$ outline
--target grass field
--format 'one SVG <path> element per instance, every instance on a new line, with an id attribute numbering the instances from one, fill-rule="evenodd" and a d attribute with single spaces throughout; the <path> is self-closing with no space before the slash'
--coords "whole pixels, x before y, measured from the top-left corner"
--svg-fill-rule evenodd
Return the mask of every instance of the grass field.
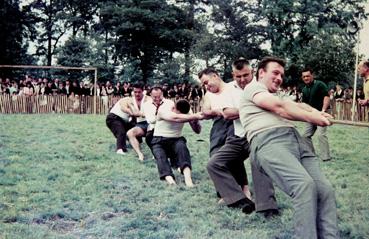
<path id="1" fill-rule="evenodd" d="M 280 217 L 269 220 L 258 214 L 245 215 L 239 211 L 218 205 L 213 186 L 206 171 L 206 164 L 208 160 L 208 142 L 210 122 L 203 122 L 203 134 L 194 135 L 187 126 L 185 132 L 192 157 L 195 188 L 184 187 L 183 177 L 175 172 L 179 186 L 168 186 L 159 179 L 155 163 L 151 156 L 147 147 L 143 148 L 147 159 L 141 164 L 131 150 L 126 157 L 114 154 L 115 140 L 105 124 L 105 116 L 79 115 L 0 115 L 0 238 L 154 238 L 249 238 L 265 239 L 274 238 L 284 239 L 293 237 L 292 207 L 290 200 L 281 192 L 277 191 L 278 203 L 282 213 Z M 336 194 L 341 238 L 369 238 L 369 129 L 338 125 L 330 127 L 329 136 L 333 161 L 321 163 L 321 167 L 335 188 Z M 249 162 L 245 161 L 246 169 L 250 172 Z"/>

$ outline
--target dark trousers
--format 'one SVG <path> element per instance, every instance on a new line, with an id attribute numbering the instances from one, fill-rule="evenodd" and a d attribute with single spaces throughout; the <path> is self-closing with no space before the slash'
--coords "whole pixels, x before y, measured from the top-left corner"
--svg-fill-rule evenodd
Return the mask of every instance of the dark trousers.
<path id="1" fill-rule="evenodd" d="M 228 205 L 232 204 L 246 197 L 240 185 L 247 185 L 247 177 L 244 165 L 244 161 L 249 157 L 249 145 L 245 137 L 240 137 L 234 136 L 232 137 L 228 137 L 225 145 L 218 150 L 211 158 L 207 165 L 207 169 L 216 189 L 227 204 Z M 265 175 L 256 170 L 253 166 L 252 169 L 253 179 L 255 191 L 257 187 L 258 196 L 255 201 L 257 211 L 269 209 L 276 209 L 277 206 L 274 195 L 274 189 L 270 179 Z M 235 176 L 235 168 L 240 172 L 240 174 L 245 176 L 245 178 Z"/>
<path id="2" fill-rule="evenodd" d="M 228 137 L 234 137 L 234 131 L 233 120 L 226 120 L 222 117 L 217 117 L 213 120 L 213 124 L 210 133 L 210 157 L 211 157 L 218 152 L 220 148 L 222 148 L 225 144 Z M 232 165 L 229 165 L 229 169 L 232 175 L 240 186 L 246 185 L 248 184 L 246 172 L 244 167 L 243 160 L 232 163 Z M 221 197 L 218 191 L 217 193 L 218 196 Z"/>
<path id="3" fill-rule="evenodd" d="M 213 119 L 213 124 L 210 133 L 210 140 L 209 151 L 210 157 L 220 149 L 225 143 L 228 136 L 233 136 L 234 134 L 234 130 L 233 121 L 231 120 L 226 120 L 222 117 L 217 117 Z"/>
<path id="4" fill-rule="evenodd" d="M 145 141 L 148 146 L 152 152 L 152 142 L 154 135 L 153 137 L 154 131 L 155 130 L 149 130 L 151 131 L 147 131 L 145 137 Z"/>
<path id="5" fill-rule="evenodd" d="M 184 137 L 174 138 L 170 138 L 158 136 L 154 136 L 151 142 L 152 147 L 152 151 L 156 160 L 160 178 L 162 181 L 166 176 L 170 176 L 175 177 L 172 171 L 170 162 L 168 160 L 168 155 L 175 155 L 175 161 L 176 165 L 175 166 L 180 168 L 182 172 L 185 167 L 189 167 L 191 170 L 191 160 L 189 151 L 186 144 L 186 140 Z"/>
<path id="6" fill-rule="evenodd" d="M 107 127 L 111 130 L 116 139 L 116 150 L 121 149 L 126 152 L 127 151 L 126 140 L 126 132 L 133 126 L 129 124 L 131 123 L 125 122 L 122 118 L 112 113 L 107 114 L 106 123 Z"/>

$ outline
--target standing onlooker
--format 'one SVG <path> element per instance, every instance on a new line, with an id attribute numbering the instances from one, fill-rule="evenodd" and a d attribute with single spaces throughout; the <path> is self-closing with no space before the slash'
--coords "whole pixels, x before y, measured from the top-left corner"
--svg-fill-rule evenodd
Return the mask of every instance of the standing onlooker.
<path id="1" fill-rule="evenodd" d="M 344 91 L 340 85 L 338 83 L 336 86 L 336 89 L 334 93 L 334 99 L 336 99 L 336 101 L 343 101 L 344 95 Z"/>
<path id="2" fill-rule="evenodd" d="M 130 84 L 127 82 L 123 82 L 123 86 L 121 91 L 123 96 L 126 97 L 131 96 L 132 89 L 130 88 Z"/>
<path id="3" fill-rule="evenodd" d="M 302 91 L 303 95 L 302 102 L 307 104 L 311 106 L 319 111 L 325 112 L 329 109 L 330 103 L 330 99 L 328 93 L 328 89 L 325 83 L 314 79 L 312 69 L 308 68 L 304 68 L 302 72 L 302 80 L 304 81 L 305 85 Z M 327 135 L 327 128 L 323 126 L 318 126 L 312 123 L 306 122 L 306 127 L 304 132 L 303 137 L 306 137 L 308 143 L 314 152 L 314 147 L 312 141 L 312 137 L 316 131 L 318 134 L 319 143 L 320 151 L 320 156 L 323 161 L 329 161 L 331 158 L 329 149 L 329 145 Z"/>
<path id="4" fill-rule="evenodd" d="M 359 104 L 362 105 L 368 105 L 369 103 L 369 61 L 364 61 L 359 64 L 359 72 L 360 76 L 364 78 L 363 91 L 364 91 L 365 99 L 361 100 L 359 100 Z"/>

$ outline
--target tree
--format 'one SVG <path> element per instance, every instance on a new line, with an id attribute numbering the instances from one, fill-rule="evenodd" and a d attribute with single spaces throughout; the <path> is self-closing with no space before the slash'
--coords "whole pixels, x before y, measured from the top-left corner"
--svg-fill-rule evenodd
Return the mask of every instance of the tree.
<path id="1" fill-rule="evenodd" d="M 347 86 L 352 85 L 354 74 L 355 55 L 353 51 L 354 45 L 346 40 L 341 38 L 338 38 L 328 32 L 321 35 L 320 38 L 316 38 L 310 41 L 299 56 L 297 64 L 301 66 L 309 66 L 314 70 L 315 78 L 327 83 L 332 82 Z"/>
<path id="2" fill-rule="evenodd" d="M 2 20 L 0 23 L 0 64 L 28 64 L 33 61 L 32 57 L 27 54 L 27 50 L 28 46 L 27 41 L 29 39 L 34 39 L 35 35 L 35 30 L 33 26 L 33 20 L 32 15 L 28 14 L 26 8 L 21 10 L 19 6 L 19 1 L 12 1 L 6 0 L 0 2 L 0 17 Z"/>
<path id="3" fill-rule="evenodd" d="M 64 45 L 60 48 L 57 59 L 59 65 L 65 66 L 80 67 L 91 67 L 91 54 L 92 56 L 91 42 L 83 38 L 73 37 L 66 41 Z M 69 78 L 74 79 L 81 79 L 87 75 L 82 72 L 69 72 Z"/>
<path id="4" fill-rule="evenodd" d="M 185 13 L 179 8 L 169 4 L 164 0 L 118 0 L 108 2 L 102 7 L 101 11 L 102 23 L 114 32 L 113 34 L 117 37 L 115 44 L 117 55 L 122 59 L 127 58 L 131 61 L 138 60 L 142 74 L 142 81 L 147 82 L 152 76 L 154 70 L 158 64 L 168 57 L 172 57 L 175 52 L 183 53 L 189 37 L 185 22 Z"/>
<path id="5" fill-rule="evenodd" d="M 56 50 L 59 42 L 61 38 L 66 32 L 68 28 L 65 24 L 64 0 L 34 0 L 30 5 L 32 10 L 37 17 L 39 22 L 39 26 L 38 28 L 40 32 L 37 39 L 38 40 L 38 44 L 36 52 L 36 56 L 44 56 L 46 59 L 46 65 L 50 66 L 52 63 L 53 56 L 57 53 Z"/>
<path id="6" fill-rule="evenodd" d="M 212 0 L 212 17 L 213 25 L 209 28 L 214 31 L 203 35 L 204 36 L 199 42 L 197 51 L 200 55 L 213 56 L 211 57 L 217 61 L 214 63 L 220 65 L 223 70 L 223 77 L 226 79 L 231 77 L 231 72 L 230 65 L 232 61 L 240 57 L 244 57 L 248 59 L 257 59 L 266 54 L 266 52 L 260 47 L 267 39 L 266 29 L 259 21 L 259 16 L 255 12 L 256 5 L 253 1 L 247 2 L 232 0 L 233 1 Z M 210 59 L 206 59 L 207 63 Z"/>
<path id="7" fill-rule="evenodd" d="M 64 0 L 65 14 L 66 23 L 72 28 L 72 35 L 77 36 L 78 31 L 82 31 L 84 37 L 87 37 L 87 35 L 90 31 L 90 25 L 92 25 L 94 21 L 94 17 L 95 17 L 98 10 L 98 0 L 81 1 L 79 0 Z"/>
<path id="8" fill-rule="evenodd" d="M 319 79 L 327 82 L 334 79 L 340 82 L 350 82 L 352 77 L 348 74 L 354 66 L 353 47 L 354 39 L 346 31 L 347 23 L 352 20 L 355 15 L 364 13 L 363 4 L 365 0 L 352 1 L 336 0 L 328 0 L 324 1 L 314 0 L 309 1 L 303 0 L 276 0 L 272 1 L 262 0 L 259 6 L 261 16 L 265 16 L 267 23 L 267 32 L 273 54 L 288 59 L 291 66 L 300 68 L 304 65 L 313 65 L 317 74 Z M 287 75 L 288 80 L 293 80 L 296 76 Z M 287 71 L 287 73 L 295 71 Z"/>

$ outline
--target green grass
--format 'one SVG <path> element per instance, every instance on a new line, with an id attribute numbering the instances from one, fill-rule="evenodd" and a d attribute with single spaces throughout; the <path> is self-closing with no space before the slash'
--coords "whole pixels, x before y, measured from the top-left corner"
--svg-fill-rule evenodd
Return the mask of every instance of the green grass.
<path id="1" fill-rule="evenodd" d="M 187 126 L 185 129 L 193 163 L 193 177 L 196 187 L 189 189 L 184 186 L 183 177 L 175 172 L 179 185 L 175 187 L 169 186 L 159 179 L 155 163 L 151 156 L 147 147 L 143 147 L 147 160 L 141 164 L 131 150 L 125 157 L 114 154 L 115 140 L 105 124 L 105 116 L 79 115 L 0 115 L 0 238 L 156 238 L 252 238 L 263 239 L 272 238 L 287 239 L 293 236 L 292 208 L 290 200 L 284 194 L 277 190 L 278 203 L 282 213 L 280 217 L 270 220 L 266 220 L 258 214 L 244 215 L 240 211 L 217 205 L 213 186 L 206 171 L 208 156 L 210 122 L 203 122 L 203 134 L 194 135 Z M 329 136 L 333 161 L 321 163 L 322 168 L 336 190 L 340 234 L 342 238 L 369 238 L 369 193 L 368 189 L 369 181 L 369 129 L 335 125 L 329 129 Z M 246 160 L 246 170 L 250 173 L 249 164 Z"/>

